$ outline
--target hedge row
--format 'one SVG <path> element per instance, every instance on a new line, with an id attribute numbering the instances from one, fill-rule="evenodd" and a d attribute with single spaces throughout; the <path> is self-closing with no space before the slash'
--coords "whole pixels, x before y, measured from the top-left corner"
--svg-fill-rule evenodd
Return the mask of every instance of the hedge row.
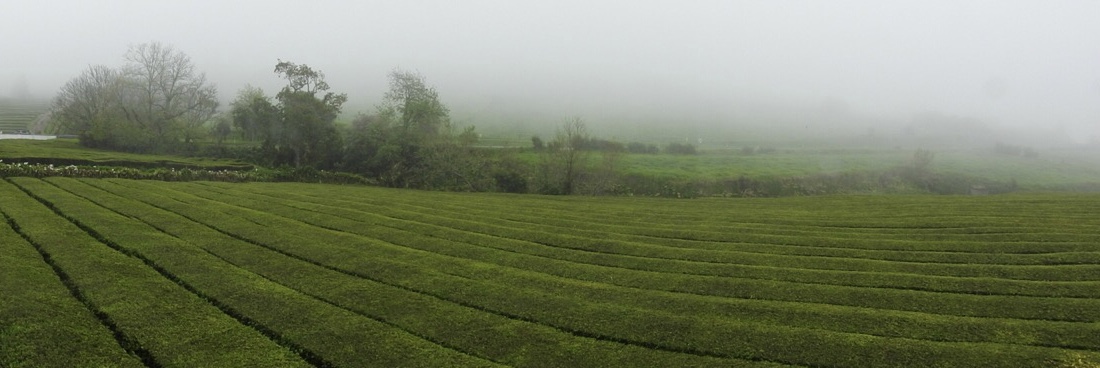
<path id="1" fill-rule="evenodd" d="M 393 214 L 391 208 L 363 206 L 359 203 L 330 199 L 314 199 L 319 203 L 295 202 L 296 193 L 282 193 L 272 205 L 291 205 L 296 208 L 320 212 L 366 224 L 391 227 L 433 237 L 464 242 L 507 251 L 579 263 L 637 270 L 686 275 L 714 276 L 794 282 L 808 284 L 825 284 L 988 295 L 1006 295 L 1081 298 L 1100 298 L 1100 281 L 1042 281 L 925 275 L 905 273 L 862 271 L 845 271 L 810 269 L 765 265 L 741 265 L 621 256 L 606 253 L 580 252 L 518 240 L 438 226 L 434 223 L 407 221 L 377 217 L 382 214 Z M 252 193 L 225 192 L 225 194 L 243 198 L 256 196 Z M 325 201 L 332 202 L 332 206 L 320 205 Z M 322 223 L 329 224 L 342 219 L 330 220 Z M 611 239 L 615 234 L 606 234 Z"/>
<path id="2" fill-rule="evenodd" d="M 269 366 L 297 366 L 303 363 L 290 351 L 277 345 L 263 335 L 231 318 L 206 301 L 151 268 L 142 260 L 107 246 L 94 236 L 21 191 L 10 182 L 0 180 L 0 206 L 31 242 L 37 245 L 71 280 L 72 286 L 105 324 L 113 328 L 123 347 L 140 358 L 148 366 L 234 366 L 246 365 Z M 16 179 L 20 184 L 28 181 Z"/>
<path id="3" fill-rule="evenodd" d="M 69 367 L 85 365 L 98 366 L 142 367 L 141 361 L 126 352 L 112 336 L 110 329 L 99 322 L 94 313 L 85 306 L 62 281 L 51 265 L 52 259 L 48 260 L 18 234 L 19 225 L 4 214 L 6 205 L 0 202 L 0 217 L 5 223 L 0 225 L 0 306 L 0 367 Z"/>
<path id="4" fill-rule="evenodd" d="M 47 198 L 61 210 L 81 214 L 80 221 L 90 227 L 99 229 L 118 246 L 141 255 L 193 288 L 237 318 L 246 321 L 280 342 L 300 352 L 306 360 L 315 365 L 360 366 L 489 366 L 493 365 L 460 352 L 444 348 L 387 324 L 317 299 L 248 271 L 235 262 L 255 263 L 264 257 L 253 250 L 225 244 L 226 236 L 210 229 L 187 221 L 182 217 L 144 206 L 144 210 L 135 210 L 137 202 L 120 197 L 100 195 L 81 197 L 53 186 L 41 181 L 18 180 L 19 184 L 37 194 Z M 370 354 L 357 354 L 363 346 L 375 346 Z"/>
<path id="5" fill-rule="evenodd" d="M 395 325 L 474 354 L 513 365 L 538 366 L 587 366 L 610 365 L 627 366 L 658 365 L 721 366 L 768 366 L 760 362 L 733 360 L 656 350 L 586 337 L 525 321 L 489 313 L 400 287 L 370 280 L 313 264 L 243 241 L 239 237 L 270 233 L 270 229 L 259 227 L 245 219 L 225 216 L 210 208 L 204 209 L 187 205 L 149 192 L 130 192 L 119 186 L 103 182 L 89 182 L 98 188 L 113 192 L 126 193 L 119 196 L 102 193 L 66 179 L 50 179 L 53 183 L 71 191 L 88 196 L 112 208 L 144 219 L 184 239 L 199 244 L 208 243 L 191 239 L 196 234 L 218 238 L 210 246 L 210 250 L 235 261 L 237 265 L 258 273 L 269 279 L 361 313 L 373 315 Z M 199 216 L 217 223 L 219 227 L 236 228 L 242 231 L 234 238 L 182 215 Z M 126 200 L 122 197 L 135 199 L 143 202 Z"/>
<path id="6" fill-rule="evenodd" d="M 996 344 L 943 343 L 908 339 L 894 340 L 885 338 L 765 324 L 701 315 L 687 317 L 682 314 L 656 309 L 632 307 L 626 300 L 593 300 L 597 293 L 573 296 L 580 288 L 551 290 L 539 286 L 533 280 L 554 280 L 558 278 L 540 278 L 533 272 L 469 261 L 456 257 L 438 257 L 362 237 L 339 233 L 272 216 L 268 209 L 250 210 L 190 196 L 182 192 L 173 192 L 171 202 L 165 197 L 156 202 L 172 206 L 172 211 L 190 211 L 203 217 L 194 219 L 275 249 L 347 272 L 384 280 L 462 303 L 475 303 L 488 310 L 516 315 L 560 327 L 595 334 L 610 334 L 610 338 L 653 344 L 660 347 L 739 357 L 768 359 L 798 364 L 837 364 L 822 349 L 826 349 L 847 359 L 867 359 L 859 365 L 887 365 L 878 357 L 868 355 L 857 346 L 873 342 L 890 353 L 924 359 L 944 358 L 955 359 L 964 355 L 974 357 L 990 353 L 992 357 L 974 359 L 998 359 L 1014 355 L 1010 350 L 1030 357 L 1015 355 L 1015 359 L 1036 362 L 1036 358 L 1045 354 L 1062 355 L 1064 351 L 1028 347 L 998 348 Z M 125 182 L 130 191 L 120 190 L 122 195 L 143 195 L 145 183 Z M 293 217 L 307 220 L 312 214 L 298 213 Z M 170 185 L 171 189 L 195 187 L 190 185 Z M 653 323 L 665 324 L 669 329 L 658 329 Z M 735 342 L 732 346 L 727 344 L 716 345 L 715 341 Z M 795 349 L 803 352 L 794 354 L 782 349 Z M 612 293 L 621 298 L 629 293 Z M 681 300 L 691 304 L 690 296 Z M 780 339 L 786 343 L 775 345 Z M 588 318 L 595 315 L 605 318 Z M 689 331 L 688 335 L 676 334 Z"/>
<path id="7" fill-rule="evenodd" d="M 346 216 L 356 217 L 360 213 L 379 213 L 409 221 L 425 223 L 547 246 L 584 252 L 584 259 L 609 255 L 621 255 L 633 260 L 643 259 L 655 262 L 680 261 L 698 264 L 699 268 L 716 267 L 728 269 L 746 265 L 792 269 L 833 270 L 997 279 L 1050 282 L 1055 289 L 1064 290 L 1065 286 L 1077 290 L 1086 290 L 1084 294 L 1072 291 L 1065 296 L 1087 296 L 1093 294 L 1087 292 L 1100 278 L 1100 265 L 1036 265 L 942 264 L 922 262 L 897 262 L 857 258 L 765 254 L 735 250 L 695 249 L 664 246 L 657 242 L 617 241 L 614 234 L 597 234 L 587 237 L 574 235 L 580 231 L 551 231 L 529 224 L 512 224 L 502 225 L 474 216 L 438 216 L 433 214 L 434 210 L 407 211 L 382 204 L 370 205 L 374 199 L 366 198 L 356 201 L 343 200 L 344 196 L 333 198 L 310 197 L 304 200 L 332 203 L 337 210 L 359 210 Z M 259 201 L 285 205 L 289 199 L 302 198 L 293 191 L 267 193 L 269 197 Z M 208 190 L 199 190 L 195 193 L 211 192 Z M 263 192 L 263 190 L 250 190 L 246 192 Z"/>

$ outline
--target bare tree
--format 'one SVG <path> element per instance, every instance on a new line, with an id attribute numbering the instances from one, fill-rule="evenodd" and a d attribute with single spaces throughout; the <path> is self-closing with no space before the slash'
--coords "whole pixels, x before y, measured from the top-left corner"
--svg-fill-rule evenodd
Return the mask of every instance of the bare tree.
<path id="1" fill-rule="evenodd" d="M 126 85 L 122 107 L 127 119 L 149 132 L 156 143 L 172 142 L 181 137 L 188 141 L 193 137 L 191 133 L 196 131 L 213 116 L 217 107 L 216 88 L 207 83 L 205 74 L 197 72 L 189 56 L 170 47 L 156 42 L 132 46 L 125 56 L 127 63 L 122 71 Z"/>
<path id="2" fill-rule="evenodd" d="M 113 119 L 119 113 L 118 102 L 122 85 L 119 72 L 106 66 L 98 65 L 89 67 L 79 76 L 66 83 L 52 102 L 51 115 L 54 131 L 65 133 L 78 133 L 84 138 L 96 129 L 96 125 L 106 123 Z"/>
<path id="3" fill-rule="evenodd" d="M 611 147 L 601 150 L 601 163 L 594 171 L 587 190 L 588 194 L 597 195 L 604 195 L 614 187 L 617 176 L 617 170 L 625 149 L 620 146 L 616 147 Z"/>
<path id="4" fill-rule="evenodd" d="M 587 168 L 588 158 L 588 153 L 585 149 L 585 144 L 589 139 L 587 129 L 582 119 L 575 117 L 566 121 L 543 152 L 541 167 L 543 192 L 569 195 L 574 193 L 578 179 Z"/>

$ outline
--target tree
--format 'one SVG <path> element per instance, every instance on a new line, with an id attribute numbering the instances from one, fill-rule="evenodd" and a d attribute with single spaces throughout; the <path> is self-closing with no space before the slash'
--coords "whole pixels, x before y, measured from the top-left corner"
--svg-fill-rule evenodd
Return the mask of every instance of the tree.
<path id="1" fill-rule="evenodd" d="M 600 150 L 601 159 L 600 164 L 597 168 L 593 170 L 592 177 L 588 182 L 585 192 L 592 195 L 602 195 L 614 189 L 618 177 L 617 172 L 618 167 L 623 154 L 627 149 L 621 145 L 616 146 L 611 146 Z"/>
<path id="2" fill-rule="evenodd" d="M 347 95 L 328 92 L 329 86 L 324 79 L 324 74 L 305 65 L 280 60 L 276 66 L 274 72 L 287 80 L 288 84 L 277 95 L 279 117 L 278 121 L 280 125 L 265 143 L 265 147 L 272 149 L 277 161 L 288 156 L 295 167 L 333 166 L 342 144 L 341 139 L 334 123 L 347 99 Z M 323 97 L 316 95 L 324 91 Z"/>
<path id="3" fill-rule="evenodd" d="M 214 137 L 217 146 L 221 147 L 227 137 L 228 138 L 232 132 L 232 120 L 230 116 L 223 113 L 224 114 L 219 114 L 214 118 L 213 123 L 210 127 L 209 134 Z"/>
<path id="4" fill-rule="evenodd" d="M 197 131 L 215 114 L 218 105 L 216 88 L 206 82 L 205 74 L 197 72 L 189 56 L 169 46 L 154 42 L 132 46 L 125 55 L 126 64 L 122 70 L 124 84 L 121 107 L 127 119 L 151 135 L 150 140 L 154 147 L 158 144 L 171 144 L 183 139 L 185 143 L 190 143 L 196 137 L 191 133 Z"/>
<path id="5" fill-rule="evenodd" d="M 270 138 L 282 134 L 275 130 L 280 127 L 278 123 L 278 110 L 272 102 L 261 89 L 247 85 L 239 91 L 237 96 L 230 106 L 230 111 L 232 126 L 240 131 L 242 139 L 250 141 L 274 141 Z"/>
<path id="6" fill-rule="evenodd" d="M 578 116 L 566 121 L 558 131 L 555 137 L 543 151 L 540 169 L 542 192 L 549 194 L 573 194 L 576 188 L 577 181 L 587 168 L 588 152 L 584 147 L 590 139 L 585 124 Z"/>
<path id="7" fill-rule="evenodd" d="M 78 134 L 83 145 L 132 151 L 171 150 L 179 142 L 189 143 L 207 132 L 203 127 L 214 114 L 218 104 L 215 87 L 206 83 L 205 75 L 197 72 L 188 56 L 160 43 L 147 43 L 131 47 L 125 55 L 126 64 L 122 68 L 114 69 L 104 66 L 93 66 L 66 84 L 55 98 L 52 117 L 57 131 Z"/>
<path id="8" fill-rule="evenodd" d="M 53 100 L 51 110 L 52 123 L 55 131 L 62 133 L 73 133 L 78 135 L 83 145 L 92 147 L 113 146 L 125 130 L 133 130 L 120 124 L 122 113 L 119 100 L 123 85 L 120 72 L 105 66 L 98 65 L 89 67 L 79 76 L 67 82 Z"/>
<path id="9" fill-rule="evenodd" d="M 438 94 L 434 88 L 428 87 L 422 75 L 412 72 L 395 70 L 390 73 L 390 89 L 384 96 L 384 102 L 380 108 L 379 115 L 396 123 L 402 130 L 402 135 L 414 140 L 423 140 L 437 135 L 441 129 L 445 129 L 450 125 L 449 114 L 449 109 L 439 101 Z"/>
<path id="10" fill-rule="evenodd" d="M 538 136 L 534 134 L 531 138 L 533 150 L 537 152 L 541 152 L 545 147 L 544 141 Z"/>
<path id="11" fill-rule="evenodd" d="M 471 139 L 476 140 L 476 134 L 472 128 L 458 138 L 453 134 L 447 107 L 439 101 L 438 93 L 426 83 L 423 76 L 414 73 L 396 70 L 389 74 L 390 86 L 375 115 L 362 116 L 353 121 L 346 158 L 346 165 L 357 168 L 357 172 L 374 177 L 387 186 L 453 189 L 482 188 L 480 180 L 473 179 L 468 171 L 481 167 L 476 163 L 458 161 L 472 158 L 462 154 L 474 152 Z"/>

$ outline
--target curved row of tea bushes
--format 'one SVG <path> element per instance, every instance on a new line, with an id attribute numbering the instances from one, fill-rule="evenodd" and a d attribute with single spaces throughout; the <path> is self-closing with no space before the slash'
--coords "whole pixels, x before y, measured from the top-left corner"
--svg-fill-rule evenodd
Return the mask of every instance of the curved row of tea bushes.
<path id="1" fill-rule="evenodd" d="M 0 206 L 11 221 L 17 224 L 25 236 L 46 254 L 58 269 L 66 274 L 76 292 L 83 297 L 100 320 L 113 329 L 120 344 L 148 366 L 217 366 L 240 365 L 276 366 L 306 366 L 305 362 L 289 350 L 278 345 L 254 329 L 235 320 L 204 299 L 147 264 L 145 260 L 104 243 L 100 237 L 73 223 L 8 181 L 0 181 Z M 33 179 L 14 178 L 15 183 L 42 183 Z M 118 233 L 125 233 L 131 229 L 117 228 Z"/>
<path id="2" fill-rule="evenodd" d="M 174 192 L 169 195 L 176 202 L 187 203 L 192 207 L 191 212 L 206 208 L 206 218 L 212 217 L 212 212 L 221 212 L 220 216 L 228 218 L 246 218 L 252 225 L 231 229 L 222 229 L 229 232 L 249 232 L 249 227 L 262 226 L 269 230 L 265 232 L 252 231 L 248 236 L 255 241 L 275 248 L 286 247 L 284 251 L 327 265 L 344 265 L 348 271 L 362 268 L 362 272 L 395 272 L 388 276 L 417 285 L 419 277 L 412 275 L 427 273 L 423 278 L 432 280 L 426 285 L 435 285 L 440 289 L 433 291 L 425 286 L 417 286 L 426 292 L 438 292 L 455 293 L 458 289 L 471 294 L 465 297 L 464 302 L 501 303 L 510 308 L 521 308 L 523 315 L 561 326 L 563 320 L 567 323 L 578 323 L 561 314 L 561 308 L 566 311 L 589 312 L 611 308 L 607 313 L 612 313 L 621 319 L 634 315 L 646 315 L 646 319 L 638 317 L 636 325 L 645 326 L 644 320 L 663 320 L 674 327 L 679 319 L 676 314 L 656 310 L 616 309 L 616 305 L 630 305 L 622 300 L 599 303 L 594 306 L 573 298 L 555 298 L 553 293 L 539 294 L 534 291 L 539 286 L 529 281 L 520 288 L 509 289 L 508 283 L 517 284 L 526 279 L 520 275 L 531 273 L 511 270 L 503 271 L 498 279 L 469 286 L 479 274 L 474 270 L 463 273 L 458 265 L 465 264 L 472 268 L 476 263 L 432 263 L 428 255 L 420 253 L 406 257 L 407 262 L 393 261 L 400 256 L 401 250 L 390 245 L 374 242 L 367 238 L 337 233 L 318 227 L 311 229 L 292 219 L 307 219 L 314 215 L 307 212 L 301 212 L 281 219 L 271 217 L 272 208 L 245 208 L 226 205 L 241 202 L 238 196 L 226 196 L 217 200 L 202 200 L 191 195 L 212 196 L 191 185 L 170 185 Z M 738 327 L 728 321 L 695 316 L 694 321 L 703 318 L 708 322 L 694 331 L 696 335 L 667 340 L 657 340 L 682 349 L 701 349 L 696 344 L 707 346 L 708 352 L 723 354 L 738 354 L 706 343 L 716 336 L 708 335 L 707 330 L 720 334 L 731 331 L 745 332 L 750 330 L 767 336 L 764 332 L 753 330 L 743 323 Z M 805 331 L 799 333 L 790 332 L 788 346 L 795 346 L 800 341 L 807 343 L 815 337 Z M 542 300 L 543 304 L 561 305 L 555 314 L 531 305 L 533 300 Z M 125 182 L 126 186 L 133 188 L 135 195 L 142 191 L 143 183 Z M 445 277 L 428 270 L 448 269 L 444 274 L 459 272 L 458 277 Z M 924 343 L 909 341 L 906 349 L 920 351 Z M 198 219 L 212 226 L 225 226 L 226 221 Z M 517 313 L 516 311 L 492 305 L 486 307 L 499 312 Z M 621 338 L 629 338 L 633 332 L 628 330 L 615 332 Z M 484 274 L 500 268 L 482 263 Z M 842 348 L 844 339 L 834 336 L 833 340 L 840 344 L 833 348 Z M 357 250 L 374 256 L 359 256 L 351 252 Z M 378 253 L 387 247 L 396 252 Z M 768 339 L 762 338 L 749 343 L 754 344 Z M 563 294 L 570 295 L 570 290 L 560 290 Z M 773 326 L 769 331 L 774 333 L 778 326 Z M 449 283 L 445 287 L 439 287 L 439 283 Z M 277 229 L 295 229 L 281 232 Z M 969 354 L 974 354 L 979 350 L 971 350 Z M 575 324 L 565 326 L 574 329 Z M 455 261 L 462 258 L 450 257 Z M 595 321 L 582 321 L 589 324 Z M 801 340 L 793 336 L 802 336 Z"/>

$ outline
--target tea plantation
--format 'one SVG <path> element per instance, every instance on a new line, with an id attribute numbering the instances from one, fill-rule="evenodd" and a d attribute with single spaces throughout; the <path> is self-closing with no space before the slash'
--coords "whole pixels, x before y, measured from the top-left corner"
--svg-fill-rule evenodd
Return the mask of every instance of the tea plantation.
<path id="1" fill-rule="evenodd" d="M 25 131 L 29 129 L 32 122 L 41 114 L 46 112 L 49 108 L 49 101 L 25 101 L 0 98 L 0 132 L 6 132 L 11 133 Z"/>
<path id="2" fill-rule="evenodd" d="M 850 196 L 690 200 L 439 193 L 350 186 L 286 183 L 167 182 L 53 177 L 0 179 L 0 366 L 292 367 L 501 366 L 532 367 L 646 366 L 801 367 L 1096 367 L 1100 354 L 1100 195 L 1028 194 L 992 196 Z"/>

